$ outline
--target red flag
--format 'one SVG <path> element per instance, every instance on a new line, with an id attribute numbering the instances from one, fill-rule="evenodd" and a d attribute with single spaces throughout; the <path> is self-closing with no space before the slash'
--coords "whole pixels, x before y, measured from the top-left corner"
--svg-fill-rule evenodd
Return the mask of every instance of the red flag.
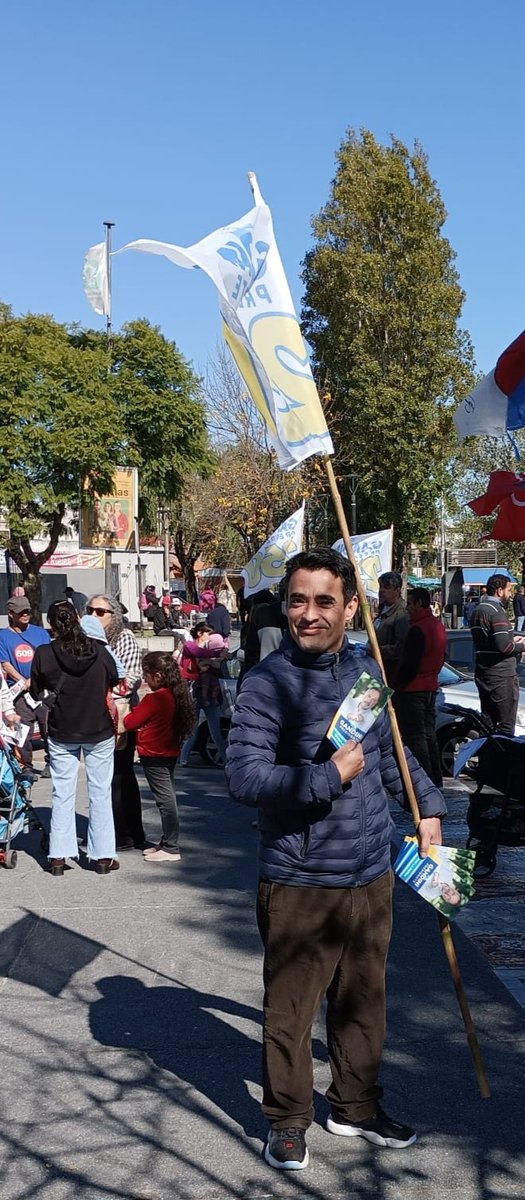
<path id="1" fill-rule="evenodd" d="M 499 507 L 499 512 L 495 524 L 488 537 L 504 541 L 525 541 L 525 476 L 508 471 L 495 471 L 490 474 L 487 492 L 468 504 L 476 515 L 485 516 L 493 512 Z"/>

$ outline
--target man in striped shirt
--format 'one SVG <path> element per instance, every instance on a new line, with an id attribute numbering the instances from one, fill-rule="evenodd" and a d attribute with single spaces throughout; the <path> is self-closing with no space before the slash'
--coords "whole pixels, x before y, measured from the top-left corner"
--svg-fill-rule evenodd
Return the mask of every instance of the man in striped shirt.
<path id="1" fill-rule="evenodd" d="M 507 576 L 496 573 L 487 580 L 487 594 L 482 597 L 472 619 L 471 631 L 474 643 L 476 660 L 475 669 L 475 679 L 479 694 L 482 714 L 494 731 L 509 736 L 514 735 L 519 696 L 519 681 L 517 671 L 517 663 L 525 647 L 525 638 L 514 634 L 506 609 L 513 592 L 513 585 Z"/>

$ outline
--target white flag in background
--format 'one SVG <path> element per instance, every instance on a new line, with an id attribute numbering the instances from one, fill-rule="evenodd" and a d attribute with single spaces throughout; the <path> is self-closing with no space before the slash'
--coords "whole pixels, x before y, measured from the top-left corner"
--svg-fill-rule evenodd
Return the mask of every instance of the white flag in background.
<path id="1" fill-rule="evenodd" d="M 84 289 L 88 300 L 94 311 L 101 315 L 109 315 L 109 290 L 106 243 L 102 242 L 89 248 L 84 260 L 83 275 Z"/>
<path id="2" fill-rule="evenodd" d="M 377 599 L 379 591 L 378 577 L 391 569 L 393 542 L 393 529 L 391 528 L 363 535 L 354 535 L 351 540 L 355 558 L 358 566 L 360 575 L 367 595 Z M 334 543 L 332 548 L 347 557 L 343 538 Z"/>
<path id="3" fill-rule="evenodd" d="M 241 570 L 244 582 L 244 595 L 247 597 L 263 589 L 272 587 L 282 579 L 285 573 L 287 560 L 302 549 L 305 507 L 303 502 L 302 507 L 284 521 L 270 536 L 254 556 L 246 567 Z"/>

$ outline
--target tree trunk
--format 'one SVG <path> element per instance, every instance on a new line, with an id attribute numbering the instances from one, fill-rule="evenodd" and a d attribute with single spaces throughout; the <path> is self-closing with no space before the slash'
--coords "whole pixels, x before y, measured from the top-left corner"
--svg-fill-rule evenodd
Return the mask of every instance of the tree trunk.
<path id="1" fill-rule="evenodd" d="M 196 560 L 188 559 L 183 568 L 183 573 L 185 584 L 187 600 L 191 603 L 197 603 L 198 599 L 196 577 L 194 568 Z"/>
<path id="2" fill-rule="evenodd" d="M 42 594 L 40 573 L 31 568 L 28 563 L 27 572 L 22 571 L 22 583 L 31 608 L 31 620 L 33 624 L 42 625 Z"/>
<path id="3" fill-rule="evenodd" d="M 197 592 L 196 579 L 194 567 L 198 557 L 198 553 L 193 543 L 186 548 L 183 537 L 182 529 L 178 527 L 173 536 L 173 541 L 174 551 L 179 562 L 184 578 L 187 600 L 191 603 L 197 603 Z"/>
<path id="4" fill-rule="evenodd" d="M 21 572 L 22 577 L 21 584 L 29 601 L 31 609 L 31 622 L 42 626 L 42 598 L 39 568 L 35 561 L 36 556 L 31 552 L 27 556 L 18 540 L 12 539 L 9 546 L 9 554 Z"/>
<path id="5" fill-rule="evenodd" d="M 29 539 L 23 538 L 11 537 L 8 548 L 10 555 L 22 574 L 22 583 L 31 607 L 31 623 L 42 625 L 42 599 L 40 573 L 40 569 L 56 550 L 62 527 L 65 509 L 65 504 L 59 504 L 50 524 L 48 544 L 43 551 L 36 552 L 32 549 Z"/>
<path id="6" fill-rule="evenodd" d="M 403 593 L 406 599 L 408 566 L 410 547 L 409 543 L 403 543 L 399 542 L 395 544 L 393 559 L 394 561 L 394 569 L 398 570 L 402 575 L 403 579 Z"/>

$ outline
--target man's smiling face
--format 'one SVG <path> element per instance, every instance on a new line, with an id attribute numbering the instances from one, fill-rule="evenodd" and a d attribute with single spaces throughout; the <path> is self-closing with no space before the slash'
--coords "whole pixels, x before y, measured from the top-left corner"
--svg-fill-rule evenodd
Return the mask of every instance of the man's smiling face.
<path id="1" fill-rule="evenodd" d="M 289 581 L 287 610 L 290 632 L 292 637 L 301 650 L 313 653 L 337 652 L 343 644 L 345 636 L 345 625 L 355 614 L 358 604 L 357 595 L 346 604 L 344 597 L 342 580 L 327 569 L 309 570 L 301 568 L 294 572 Z"/>

